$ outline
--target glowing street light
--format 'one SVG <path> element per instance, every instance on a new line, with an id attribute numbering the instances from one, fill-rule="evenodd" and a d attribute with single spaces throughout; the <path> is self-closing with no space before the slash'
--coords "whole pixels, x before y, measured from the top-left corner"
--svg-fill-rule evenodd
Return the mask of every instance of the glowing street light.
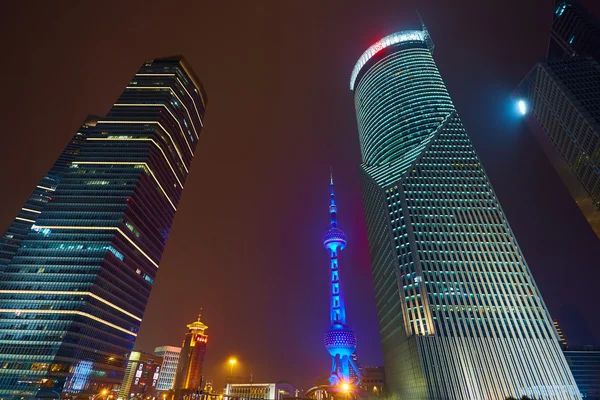
<path id="1" fill-rule="evenodd" d="M 517 104 L 519 111 L 521 115 L 525 115 L 527 112 L 527 105 L 525 101 L 521 99 L 522 100 L 519 100 Z"/>
<path id="2" fill-rule="evenodd" d="M 106 397 L 108 393 L 108 390 L 107 389 L 103 389 L 101 392 L 92 397 L 92 400 L 95 400 L 98 396 L 102 396 Z"/>
<path id="3" fill-rule="evenodd" d="M 348 392 L 350 389 L 350 385 L 347 383 L 342 383 L 341 387 L 344 392 Z"/>
<path id="4" fill-rule="evenodd" d="M 230 379 L 234 378 L 233 377 L 233 368 L 236 363 L 237 363 L 237 359 L 232 357 L 228 361 L 230 365 Z"/>

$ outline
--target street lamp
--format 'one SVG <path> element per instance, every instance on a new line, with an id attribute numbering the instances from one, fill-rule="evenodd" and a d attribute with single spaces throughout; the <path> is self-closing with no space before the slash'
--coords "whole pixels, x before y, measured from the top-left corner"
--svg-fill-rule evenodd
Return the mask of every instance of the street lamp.
<path id="1" fill-rule="evenodd" d="M 102 395 L 102 396 L 106 397 L 108 393 L 108 390 L 107 389 L 103 389 L 100 393 L 97 394 L 92 397 L 92 400 L 95 400 L 98 396 Z"/>
<path id="2" fill-rule="evenodd" d="M 230 379 L 231 381 L 233 377 L 232 372 L 233 374 L 233 368 L 236 363 L 237 363 L 237 359 L 233 358 L 230 358 L 228 362 L 229 362 L 230 366 Z"/>
<path id="3" fill-rule="evenodd" d="M 350 388 L 349 384 L 344 382 L 341 386 L 343 391 L 347 393 L 348 392 Z"/>
<path id="4" fill-rule="evenodd" d="M 517 103 L 517 105 L 519 112 L 521 115 L 525 115 L 527 112 L 527 106 L 526 102 L 522 99 L 520 99 Z"/>

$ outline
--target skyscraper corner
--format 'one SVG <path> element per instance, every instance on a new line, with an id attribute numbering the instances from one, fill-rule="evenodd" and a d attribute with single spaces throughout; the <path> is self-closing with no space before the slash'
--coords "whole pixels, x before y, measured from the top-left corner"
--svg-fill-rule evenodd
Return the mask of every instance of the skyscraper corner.
<path id="1" fill-rule="evenodd" d="M 580 399 L 580 394 L 559 345 L 556 330 L 494 191 L 445 86 L 432 55 L 433 43 L 427 30 L 399 31 L 385 37 L 367 49 L 358 60 L 351 74 L 350 87 L 353 91 L 362 157 L 361 179 L 387 386 L 405 399 L 485 399 L 502 400 L 508 396 L 559 399 Z"/>

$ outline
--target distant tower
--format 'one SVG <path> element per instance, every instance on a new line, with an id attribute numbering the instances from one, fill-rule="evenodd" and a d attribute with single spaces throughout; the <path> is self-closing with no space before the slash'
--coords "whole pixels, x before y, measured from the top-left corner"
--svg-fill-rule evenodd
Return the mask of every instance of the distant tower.
<path id="1" fill-rule="evenodd" d="M 186 326 L 190 330 L 186 334 L 183 342 L 176 375 L 174 387 L 176 391 L 176 398 L 179 398 L 186 394 L 191 394 L 196 392 L 201 384 L 201 375 L 204 358 L 206 352 L 207 340 L 208 336 L 204 331 L 209 328 L 205 324 L 201 322 L 201 313 L 196 321 Z"/>
<path id="2" fill-rule="evenodd" d="M 334 195 L 334 186 L 332 174 L 330 174 L 330 203 L 329 210 L 331 218 L 330 228 L 324 236 L 324 247 L 330 251 L 330 270 L 331 278 L 330 301 L 330 318 L 331 326 L 325 335 L 324 341 L 325 346 L 332 357 L 332 367 L 329 380 L 332 386 L 344 383 L 358 384 L 360 380 L 360 373 L 351 356 L 355 352 L 357 341 L 354 332 L 346 324 L 346 313 L 344 300 L 340 282 L 338 258 L 338 252 L 345 248 L 347 242 L 345 233 L 338 228 L 336 216 L 337 212 Z M 351 375 L 357 376 L 353 381 Z M 354 372 L 351 374 L 351 367 Z"/>

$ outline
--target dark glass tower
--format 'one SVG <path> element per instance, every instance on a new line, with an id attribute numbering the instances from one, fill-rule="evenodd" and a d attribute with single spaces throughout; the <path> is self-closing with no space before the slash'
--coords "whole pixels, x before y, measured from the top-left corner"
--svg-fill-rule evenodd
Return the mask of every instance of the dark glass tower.
<path id="1" fill-rule="evenodd" d="M 132 349 L 158 269 L 202 127 L 206 98 L 202 86 L 182 57 L 146 61 L 105 117 L 90 117 L 77 132 L 50 171 L 40 182 L 0 241 L 0 398 L 52 397 L 99 393 L 103 389 L 112 390 L 121 383 L 128 355 Z"/>
<path id="2" fill-rule="evenodd" d="M 521 111 L 533 135 L 537 140 L 560 177 L 598 237 L 600 238 L 600 21 L 575 1 L 557 1 L 554 16 L 547 59 L 536 64 L 526 78 L 522 81 L 517 90 L 523 105 Z"/>
<path id="3" fill-rule="evenodd" d="M 551 399 L 580 399 L 579 393 L 558 343 L 558 337 L 542 298 L 471 141 L 453 104 L 432 56 L 433 44 L 427 30 L 397 32 L 384 38 L 367 49 L 359 59 L 352 73 L 350 87 L 354 94 L 362 156 L 361 173 L 366 218 L 387 384 L 389 389 L 404 399 L 502 400 L 509 396 Z"/>
<path id="4" fill-rule="evenodd" d="M 580 209 L 600 239 L 600 64 L 591 57 L 572 57 L 560 59 L 550 59 L 537 64 L 519 86 L 518 91 L 521 98 L 527 103 L 529 110 L 525 118 L 531 132 L 537 140 L 575 200 Z"/>
<path id="5" fill-rule="evenodd" d="M 596 17 L 578 3 L 577 0 L 556 0 L 548 54 L 549 58 L 560 58 L 576 56 L 589 56 L 594 58 L 600 63 L 600 23 Z"/>

